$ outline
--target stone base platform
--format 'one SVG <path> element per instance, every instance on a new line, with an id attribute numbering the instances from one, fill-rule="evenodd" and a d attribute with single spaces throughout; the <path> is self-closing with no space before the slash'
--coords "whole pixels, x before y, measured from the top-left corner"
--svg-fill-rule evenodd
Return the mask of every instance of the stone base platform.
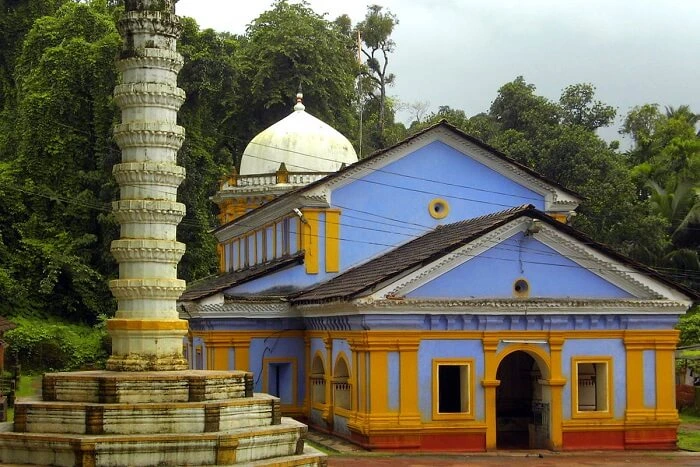
<path id="1" fill-rule="evenodd" d="M 13 431 L 0 432 L 0 463 L 23 465 L 90 466 L 217 465 L 245 464 L 256 465 L 313 466 L 326 464 L 325 455 L 303 444 L 308 427 L 292 419 L 281 416 L 279 399 L 265 394 L 253 394 L 252 373 L 235 371 L 125 372 L 92 371 L 69 373 L 54 373 L 43 375 L 43 400 L 19 400 L 16 404 Z"/>

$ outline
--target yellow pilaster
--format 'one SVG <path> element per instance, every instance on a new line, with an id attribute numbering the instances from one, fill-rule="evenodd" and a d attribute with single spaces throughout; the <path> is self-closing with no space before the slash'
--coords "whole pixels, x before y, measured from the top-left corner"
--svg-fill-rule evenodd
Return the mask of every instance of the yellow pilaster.
<path id="1" fill-rule="evenodd" d="M 310 416 L 312 400 L 311 399 L 311 343 L 309 335 L 304 335 L 305 353 L 304 367 L 305 369 L 304 373 L 305 377 L 305 392 L 303 405 L 307 416 Z"/>
<path id="2" fill-rule="evenodd" d="M 419 339 L 416 339 L 412 342 L 408 341 L 403 341 L 398 344 L 399 351 L 400 367 L 399 389 L 400 393 L 399 408 L 399 425 L 403 426 L 408 425 L 419 426 L 421 421 L 420 417 L 418 391 L 419 392 L 417 376 L 418 372 L 418 357 Z"/>
<path id="3" fill-rule="evenodd" d="M 230 340 L 234 348 L 234 369 L 236 370 L 249 371 L 249 359 L 250 337 L 244 336 L 238 336 Z"/>
<path id="4" fill-rule="evenodd" d="M 217 343 L 210 347 L 208 355 L 212 356 L 211 366 L 209 368 L 213 370 L 229 370 L 229 354 L 230 346 L 226 344 Z"/>
<path id="5" fill-rule="evenodd" d="M 367 376 L 366 355 L 367 343 L 363 338 L 349 340 L 350 347 L 353 357 L 354 367 L 353 404 L 352 408 L 354 415 L 348 422 L 348 427 L 352 430 L 365 435 L 369 429 L 369 425 L 368 421 L 369 413 L 367 401 Z"/>
<path id="6" fill-rule="evenodd" d="M 333 410 L 334 402 L 332 398 L 333 396 L 333 371 L 332 348 L 333 339 L 329 336 L 324 338 L 324 342 L 326 350 L 326 359 L 325 386 L 325 407 L 323 413 L 323 418 L 330 424 L 333 420 Z"/>
<path id="7" fill-rule="evenodd" d="M 369 362 L 370 368 L 369 383 L 370 393 L 369 400 L 370 410 L 372 415 L 378 415 L 387 413 L 388 409 L 388 383 L 387 379 L 388 371 L 388 354 L 386 350 L 372 350 L 369 355 Z"/>
<path id="8" fill-rule="evenodd" d="M 484 358 L 485 376 L 481 383 L 484 388 L 485 398 L 486 444 L 486 449 L 496 449 L 497 445 L 496 432 L 496 389 L 500 383 L 496 378 L 497 369 L 496 352 L 499 340 L 498 336 L 484 336 L 483 340 Z"/>
<path id="9" fill-rule="evenodd" d="M 351 396 L 351 410 L 355 412 L 359 411 L 359 398 L 361 379 L 360 377 L 358 352 L 352 349 L 352 343 L 351 346 L 351 353 L 352 367 L 353 369 L 351 377 L 351 385 L 352 389 Z"/>
<path id="10" fill-rule="evenodd" d="M 549 386 L 551 399 L 550 402 L 550 435 L 551 449 L 557 449 L 561 448 L 563 443 L 562 424 L 563 420 L 562 407 L 562 393 L 566 380 L 562 375 L 562 364 L 561 353 L 563 344 L 565 339 L 561 333 L 551 333 L 549 337 L 550 355 L 550 379 L 544 383 Z"/>
<path id="11" fill-rule="evenodd" d="M 325 213 L 325 266 L 326 272 L 339 272 L 340 268 L 340 210 L 327 210 Z"/>
<path id="12" fill-rule="evenodd" d="M 303 212 L 305 222 L 300 224 L 301 238 L 302 242 L 301 244 L 305 252 L 304 259 L 306 274 L 317 274 L 319 270 L 319 210 L 315 209 L 304 209 Z"/>
<path id="13" fill-rule="evenodd" d="M 624 341 L 626 352 L 626 369 L 627 389 L 626 393 L 627 405 L 625 415 L 625 422 L 637 422 L 654 419 L 654 410 L 644 408 L 644 383 L 643 351 L 653 345 L 653 337 L 644 335 L 626 335 Z"/>
<path id="14" fill-rule="evenodd" d="M 675 401 L 675 352 L 678 336 L 678 331 L 672 336 L 657 337 L 655 348 L 656 352 L 656 393 L 657 399 L 656 416 L 657 420 L 662 421 L 676 422 L 678 418 Z"/>

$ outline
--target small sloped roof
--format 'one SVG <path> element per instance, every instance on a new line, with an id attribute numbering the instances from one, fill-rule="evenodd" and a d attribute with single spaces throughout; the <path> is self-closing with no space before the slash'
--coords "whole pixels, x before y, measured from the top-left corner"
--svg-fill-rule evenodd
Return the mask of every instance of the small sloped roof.
<path id="1" fill-rule="evenodd" d="M 403 245 L 383 255 L 347 271 L 326 282 L 298 294 L 291 299 L 294 304 L 349 300 L 371 293 L 373 288 L 427 264 L 520 217 L 525 216 L 538 219 L 564 232 L 589 246 L 618 261 L 640 271 L 696 300 L 700 298 L 698 293 L 670 280 L 651 269 L 589 238 L 577 230 L 553 219 L 546 214 L 535 209 L 533 205 L 523 205 L 518 207 L 451 224 L 440 226 L 422 236 Z"/>
<path id="2" fill-rule="evenodd" d="M 265 209 L 283 202 L 288 198 L 309 191 L 318 186 L 343 176 L 346 172 L 371 163 L 376 158 L 399 147 L 409 144 L 414 140 L 439 127 L 444 128 L 475 145 L 493 154 L 505 162 L 514 166 L 533 177 L 577 198 L 582 199 L 581 195 L 542 175 L 530 168 L 516 161 L 500 151 L 461 130 L 443 119 L 439 122 L 387 148 L 377 151 L 369 156 L 338 171 L 298 189 L 290 191 L 272 200 L 260 207 L 214 229 L 214 233 L 224 229 L 230 225 L 236 223 L 243 224 L 245 220 L 255 212 L 261 209 Z"/>
<path id="3" fill-rule="evenodd" d="M 282 269 L 295 264 L 300 264 L 303 262 L 304 252 L 300 252 L 271 261 L 267 263 L 253 266 L 245 269 L 224 274 L 214 278 L 197 282 L 187 289 L 180 297 L 179 301 L 191 301 L 196 300 L 219 293 L 229 288 Z"/>

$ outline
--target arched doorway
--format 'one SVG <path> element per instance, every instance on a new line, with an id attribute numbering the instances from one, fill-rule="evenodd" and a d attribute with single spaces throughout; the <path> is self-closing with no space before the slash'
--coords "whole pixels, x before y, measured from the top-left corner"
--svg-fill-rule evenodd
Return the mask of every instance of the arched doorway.
<path id="1" fill-rule="evenodd" d="M 498 449 L 527 449 L 546 448 L 549 443 L 549 391 L 543 389 L 541 368 L 535 359 L 525 351 L 519 350 L 505 356 L 498 366 L 497 377 L 500 383 L 496 391 L 496 440 Z"/>

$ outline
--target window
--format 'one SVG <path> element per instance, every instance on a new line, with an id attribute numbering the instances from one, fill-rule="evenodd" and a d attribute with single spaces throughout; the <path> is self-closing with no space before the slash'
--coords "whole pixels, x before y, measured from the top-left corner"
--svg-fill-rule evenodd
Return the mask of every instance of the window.
<path id="1" fill-rule="evenodd" d="M 433 360 L 433 419 L 472 418 L 473 372 L 473 364 L 472 360 L 451 359 Z"/>
<path id="2" fill-rule="evenodd" d="M 612 397 L 612 369 L 611 358 L 580 358 L 573 360 L 574 377 L 573 394 L 574 415 L 583 416 L 607 416 L 611 414 Z"/>
<path id="3" fill-rule="evenodd" d="M 310 382 L 312 402 L 319 404 L 326 404 L 325 393 L 325 371 L 323 362 L 320 355 L 316 355 L 313 359 Z"/>
<path id="4" fill-rule="evenodd" d="M 349 373 L 347 364 L 345 358 L 339 357 L 336 362 L 333 377 L 334 406 L 340 408 L 350 410 L 351 408 L 351 387 L 349 379 Z"/>

